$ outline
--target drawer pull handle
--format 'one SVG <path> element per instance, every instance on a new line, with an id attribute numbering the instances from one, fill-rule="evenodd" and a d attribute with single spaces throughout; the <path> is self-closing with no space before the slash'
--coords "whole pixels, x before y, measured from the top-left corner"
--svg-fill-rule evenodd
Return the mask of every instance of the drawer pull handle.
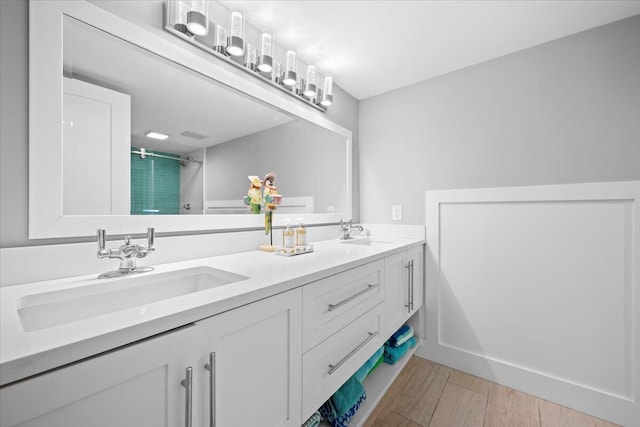
<path id="1" fill-rule="evenodd" d="M 379 286 L 379 284 L 375 283 L 377 284 L 369 284 L 366 289 L 363 290 L 336 304 L 329 304 L 328 307 L 328 311 L 332 311 L 340 307 L 357 298 L 362 295 Z"/>
<path id="2" fill-rule="evenodd" d="M 329 368 L 328 373 L 330 375 L 334 373 L 338 369 L 349 359 L 362 348 L 370 341 L 377 336 L 379 332 L 378 331 L 374 332 L 369 332 L 367 338 L 346 356 L 335 365 L 329 364 Z"/>

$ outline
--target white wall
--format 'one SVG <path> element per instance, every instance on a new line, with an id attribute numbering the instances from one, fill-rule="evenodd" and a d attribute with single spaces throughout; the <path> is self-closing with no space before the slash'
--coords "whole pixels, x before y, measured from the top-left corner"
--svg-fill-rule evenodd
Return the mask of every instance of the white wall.
<path id="1" fill-rule="evenodd" d="M 0 210 L 0 247 L 5 248 L 12 247 L 80 242 L 92 240 L 87 238 L 69 239 L 46 239 L 31 241 L 27 239 L 28 216 L 28 44 L 28 0 L 0 0 L 0 87 L 2 94 L 0 101 L 0 193 L 1 197 Z M 168 43 L 175 43 L 200 55 L 206 56 L 207 54 L 163 30 L 163 0 L 129 1 L 108 1 L 94 0 L 93 3 L 137 25 L 166 38 Z M 358 217 L 358 163 L 358 101 L 336 85 L 334 89 L 334 104 L 327 112 L 328 118 L 353 132 L 354 160 L 353 171 L 354 217 Z"/>
<path id="2" fill-rule="evenodd" d="M 528 49 L 381 95 L 360 101 L 360 205 L 362 222 L 391 223 L 391 204 L 402 204 L 405 224 L 422 224 L 424 220 L 424 191 L 438 189 L 628 180 L 640 179 L 640 15 Z"/>

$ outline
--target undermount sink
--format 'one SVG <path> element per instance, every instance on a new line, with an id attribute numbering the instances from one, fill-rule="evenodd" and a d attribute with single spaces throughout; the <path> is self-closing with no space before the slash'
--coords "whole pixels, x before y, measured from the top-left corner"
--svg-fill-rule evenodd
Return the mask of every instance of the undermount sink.
<path id="1" fill-rule="evenodd" d="M 100 280 L 84 286 L 30 295 L 20 298 L 17 302 L 19 316 L 25 331 L 35 331 L 78 321 L 127 309 L 202 291 L 248 279 L 248 277 L 208 267 L 197 267 L 157 274 L 126 276 L 114 279 Z"/>
<path id="2" fill-rule="evenodd" d="M 367 238 L 355 238 L 348 240 L 342 240 L 341 242 L 345 244 L 357 245 L 370 246 L 374 246 L 387 245 L 393 243 L 391 242 L 378 240 L 374 240 L 370 238 L 366 237 Z"/>

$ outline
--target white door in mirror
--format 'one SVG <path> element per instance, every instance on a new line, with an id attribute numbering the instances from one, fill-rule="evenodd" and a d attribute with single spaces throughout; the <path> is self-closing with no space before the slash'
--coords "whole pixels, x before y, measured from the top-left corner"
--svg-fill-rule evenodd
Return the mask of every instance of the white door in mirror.
<path id="1" fill-rule="evenodd" d="M 74 166 L 63 168 L 63 215 L 130 215 L 130 169 L 131 99 L 128 95 L 78 80 L 64 77 L 63 127 L 64 142 L 62 146 L 63 164 Z"/>

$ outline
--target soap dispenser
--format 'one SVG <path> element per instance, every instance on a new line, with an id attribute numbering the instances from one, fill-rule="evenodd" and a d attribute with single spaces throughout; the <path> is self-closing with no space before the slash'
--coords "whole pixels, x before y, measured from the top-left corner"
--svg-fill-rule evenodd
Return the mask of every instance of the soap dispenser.
<path id="1" fill-rule="evenodd" d="M 306 236 L 307 231 L 303 223 L 301 218 L 297 220 L 299 220 L 300 221 L 299 226 L 295 231 L 295 245 L 298 246 L 302 247 L 306 247 L 307 243 L 307 234 Z"/>
<path id="2" fill-rule="evenodd" d="M 295 234 L 294 230 L 288 222 L 283 230 L 283 248 L 287 249 L 294 248 L 295 244 Z"/>

